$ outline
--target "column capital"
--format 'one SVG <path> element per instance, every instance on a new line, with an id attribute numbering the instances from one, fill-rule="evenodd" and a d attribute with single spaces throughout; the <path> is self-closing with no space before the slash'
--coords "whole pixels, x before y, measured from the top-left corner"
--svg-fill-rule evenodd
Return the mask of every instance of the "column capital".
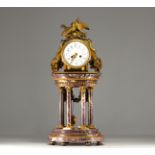
<path id="1" fill-rule="evenodd" d="M 92 86 L 87 88 L 91 89 L 89 90 L 94 90 L 94 86 Z"/>
<path id="2" fill-rule="evenodd" d="M 85 86 L 81 86 L 80 89 L 81 92 L 86 92 L 86 87 Z"/>
<path id="3" fill-rule="evenodd" d="M 68 86 L 65 87 L 67 91 L 71 91 L 72 87 Z"/>

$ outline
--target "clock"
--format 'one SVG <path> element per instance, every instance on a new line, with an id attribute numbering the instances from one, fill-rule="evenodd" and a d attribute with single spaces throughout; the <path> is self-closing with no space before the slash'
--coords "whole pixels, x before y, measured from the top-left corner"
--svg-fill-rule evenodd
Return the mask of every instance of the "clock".
<path id="1" fill-rule="evenodd" d="M 60 27 L 64 28 L 62 33 L 63 38 L 58 49 L 55 57 L 51 60 L 52 77 L 55 83 L 59 90 L 60 101 L 59 102 L 59 123 L 57 127 L 50 133 L 48 137 L 49 141 L 49 144 L 56 145 L 54 144 L 61 145 L 79 144 L 86 145 L 101 145 L 103 141 L 103 136 L 95 126 L 93 120 L 93 107 L 94 103 L 93 98 L 93 91 L 96 84 L 101 74 L 100 69 L 102 68 L 102 64 L 101 59 L 97 57 L 96 53 L 91 40 L 87 36 L 85 30 L 90 29 L 86 23 L 82 22 L 78 19 L 74 20 L 70 26 L 63 25 Z M 76 110 L 74 104 L 78 103 L 79 108 L 80 112 L 80 115 L 76 115 L 75 110 Z"/>
<path id="2" fill-rule="evenodd" d="M 69 69 L 79 69 L 85 66 L 86 66 L 90 59 L 90 54 L 91 56 L 89 46 L 87 44 L 84 40 L 76 39 L 72 39 L 74 40 L 71 40 L 64 45 L 62 51 L 62 60 L 66 66 L 68 66 Z"/>

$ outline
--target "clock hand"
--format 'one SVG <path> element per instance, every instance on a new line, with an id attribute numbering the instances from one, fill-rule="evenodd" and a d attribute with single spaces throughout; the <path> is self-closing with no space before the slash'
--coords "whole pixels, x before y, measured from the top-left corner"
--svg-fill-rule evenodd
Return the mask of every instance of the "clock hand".
<path id="1" fill-rule="evenodd" d="M 71 64 L 77 56 L 79 54 L 76 53 L 72 55 L 71 58 Z"/>

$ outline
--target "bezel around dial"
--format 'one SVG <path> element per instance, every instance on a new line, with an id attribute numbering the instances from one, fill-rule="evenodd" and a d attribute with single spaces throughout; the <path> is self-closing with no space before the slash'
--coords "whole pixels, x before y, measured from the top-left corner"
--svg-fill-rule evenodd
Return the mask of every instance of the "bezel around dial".
<path id="1" fill-rule="evenodd" d="M 89 61 L 91 56 L 91 52 L 89 51 L 91 51 L 88 43 L 86 40 L 74 39 L 71 40 L 64 43 L 66 44 L 63 45 L 61 54 L 62 60 L 63 61 L 65 65 L 69 66 L 69 67 L 74 69 L 78 69 L 82 67 L 86 66 L 86 65 Z M 72 65 L 66 61 L 66 59 L 64 57 L 64 51 L 67 45 L 68 45 L 73 42 L 79 42 L 83 44 L 87 47 L 89 54 L 89 56 L 86 62 L 80 66 L 76 66 Z"/>

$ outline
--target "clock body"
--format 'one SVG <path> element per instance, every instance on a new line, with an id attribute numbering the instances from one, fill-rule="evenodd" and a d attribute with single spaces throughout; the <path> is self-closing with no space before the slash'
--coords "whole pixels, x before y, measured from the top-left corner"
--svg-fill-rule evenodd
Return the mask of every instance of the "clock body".
<path id="1" fill-rule="evenodd" d="M 93 121 L 93 103 L 94 105 L 93 96 L 93 91 L 96 84 L 100 76 L 100 70 L 102 66 L 101 58 L 97 57 L 95 49 L 94 50 L 92 42 L 87 36 L 85 30 L 89 30 L 88 25 L 78 19 L 77 19 L 71 23 L 70 26 L 62 25 L 60 26 L 64 29 L 62 33 L 63 38 L 61 42 L 55 57 L 51 60 L 52 77 L 55 83 L 59 90 L 60 101 L 59 102 L 59 123 L 57 127 L 50 133 L 48 137 L 49 141 L 49 144 L 56 145 L 54 144 L 63 145 L 77 144 L 88 145 L 100 145 L 103 141 L 103 137 L 99 130 L 95 128 Z M 77 102 L 80 109 L 80 116 L 76 115 L 74 103 L 75 105 Z"/>
<path id="2" fill-rule="evenodd" d="M 65 44 L 63 46 L 61 54 L 62 60 L 66 69 L 69 70 L 85 70 L 85 69 L 89 62 L 91 55 L 90 48 L 86 40 L 76 39 L 72 39 L 72 40 L 65 42 Z"/>

